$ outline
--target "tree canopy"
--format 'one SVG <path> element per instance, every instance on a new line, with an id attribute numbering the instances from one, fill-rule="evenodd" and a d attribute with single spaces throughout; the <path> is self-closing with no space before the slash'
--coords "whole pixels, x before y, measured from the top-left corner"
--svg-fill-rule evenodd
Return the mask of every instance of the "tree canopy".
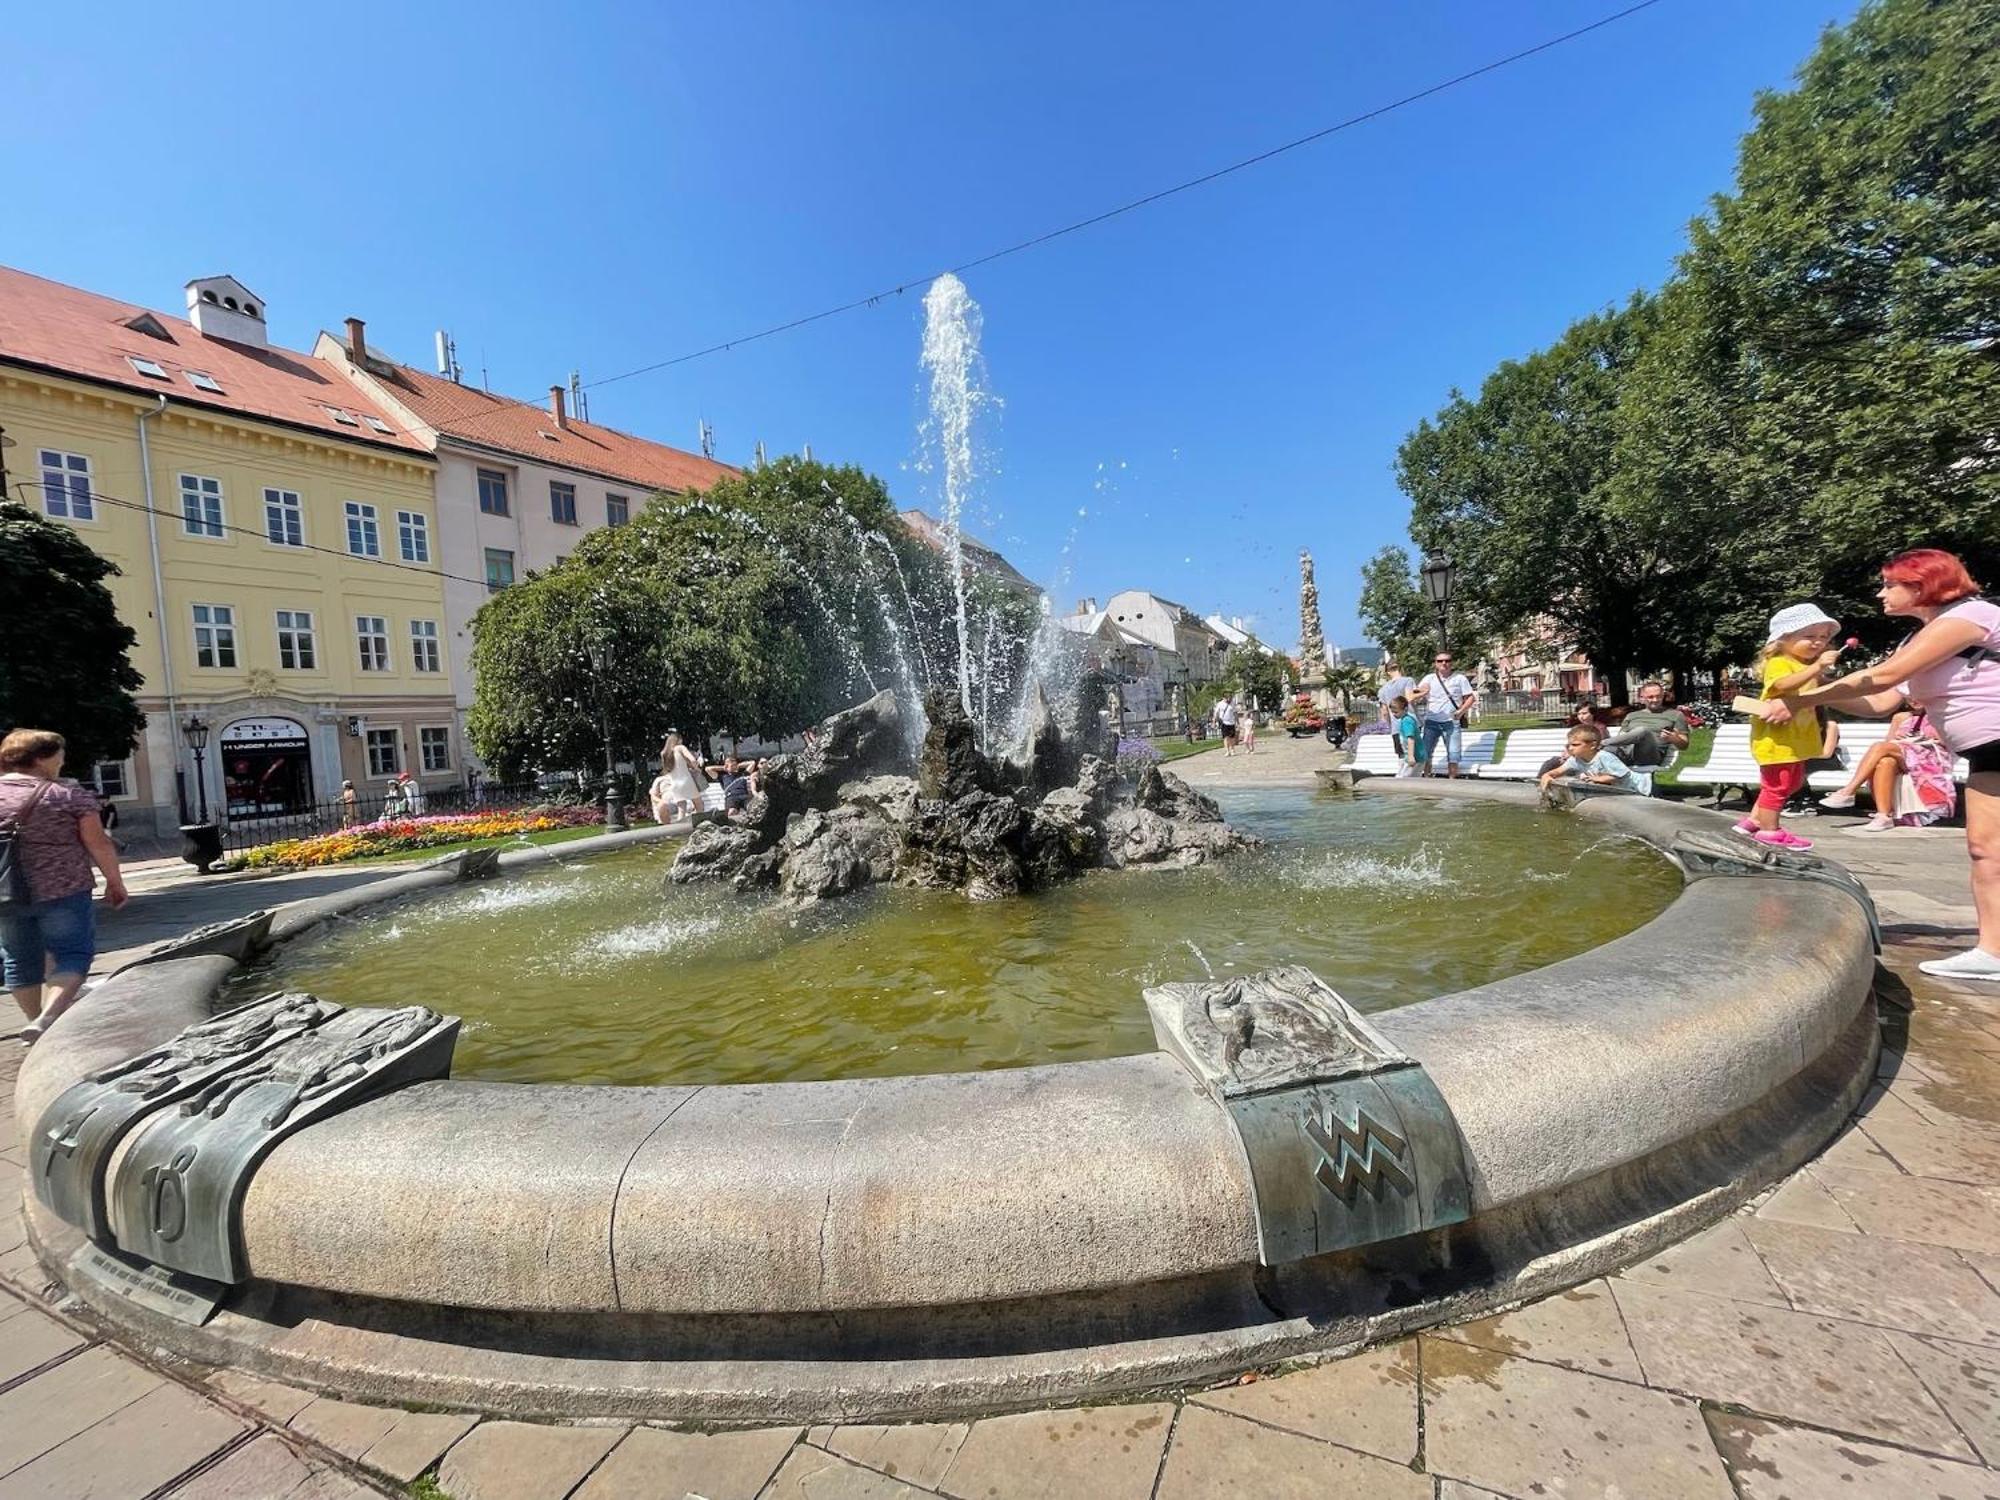
<path id="1" fill-rule="evenodd" d="M 1925 544 L 1962 552 L 1977 574 L 2000 568 L 2000 68 L 2000 9 L 1985 0 L 1882 0 L 1824 36 L 1790 91 L 1764 93 L 1740 152 L 1735 187 L 1694 223 L 1676 273 L 1659 293 L 1581 318 L 1548 348 L 1499 366 L 1471 400 L 1457 393 L 1403 443 L 1397 477 L 1412 501 L 1411 536 L 1424 548 L 1449 550 L 1469 604 L 1494 631 L 1511 634 L 1553 624 L 1617 680 L 1626 666 L 1684 667 L 1747 658 L 1777 605 L 1811 597 L 1878 639 L 1895 630 L 1872 605 L 1874 570 L 1898 549 Z"/>
<path id="2" fill-rule="evenodd" d="M 137 634 L 118 618 L 113 597 L 103 581 L 121 571 L 66 528 L 15 502 L 0 503 L 0 635 L 10 646 L 0 657 L 0 733 L 22 727 L 52 730 L 65 736 L 70 774 L 87 777 L 96 761 L 121 759 L 131 751 L 144 727 L 144 717 L 132 696 L 143 680 L 128 658 Z"/>

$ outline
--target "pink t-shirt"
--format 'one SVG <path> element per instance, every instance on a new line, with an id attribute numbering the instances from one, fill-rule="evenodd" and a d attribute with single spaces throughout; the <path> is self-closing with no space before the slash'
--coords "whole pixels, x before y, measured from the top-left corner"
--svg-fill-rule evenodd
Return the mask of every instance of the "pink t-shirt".
<path id="1" fill-rule="evenodd" d="M 0 821 L 12 825 L 39 786 L 47 788 L 20 828 L 20 850 L 33 902 L 54 900 L 94 889 L 93 867 L 77 830 L 84 819 L 97 819 L 98 802 L 94 794 L 78 786 L 44 782 L 23 774 L 0 775 Z"/>
<path id="2" fill-rule="evenodd" d="M 1926 706 L 1927 716 L 1946 746 L 1961 754 L 1977 746 L 2000 741 L 2000 660 L 1971 661 L 1955 656 L 1915 674 L 1903 685 L 1904 693 Z M 1936 617 L 1969 621 L 1985 631 L 1980 644 L 1990 651 L 2000 651 L 2000 606 L 1979 597 L 1954 603 Z"/>

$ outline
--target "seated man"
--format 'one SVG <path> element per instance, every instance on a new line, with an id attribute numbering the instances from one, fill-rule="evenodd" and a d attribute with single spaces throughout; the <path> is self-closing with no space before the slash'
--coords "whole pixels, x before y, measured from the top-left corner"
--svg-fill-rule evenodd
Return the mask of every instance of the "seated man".
<path id="1" fill-rule="evenodd" d="M 745 806 L 756 793 L 756 762 L 744 763 L 731 751 L 720 766 L 706 768 L 710 776 L 720 784 L 723 794 L 723 804 L 725 812 L 735 811 Z"/>
<path id="2" fill-rule="evenodd" d="M 1689 742 L 1687 721 L 1679 712 L 1666 706 L 1664 686 L 1656 681 L 1647 681 L 1640 688 L 1640 706 L 1627 713 L 1616 733 L 1604 741 L 1604 748 L 1613 751 L 1632 770 L 1644 777 L 1644 789 L 1650 794 L 1651 774 L 1665 768 Z"/>
<path id="3" fill-rule="evenodd" d="M 1598 730 L 1588 726 L 1578 726 L 1571 729 L 1566 740 L 1566 755 L 1552 768 L 1539 775 L 1539 786 L 1546 792 L 1554 780 L 1572 778 L 1592 784 L 1635 793 L 1643 792 L 1636 776 L 1617 756 L 1605 749 Z"/>

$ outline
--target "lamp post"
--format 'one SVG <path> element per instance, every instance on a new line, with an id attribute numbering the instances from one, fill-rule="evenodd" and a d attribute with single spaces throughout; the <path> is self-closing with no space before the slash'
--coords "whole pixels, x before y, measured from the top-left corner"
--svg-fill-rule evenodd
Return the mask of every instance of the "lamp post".
<path id="1" fill-rule="evenodd" d="M 1425 557 L 1420 568 L 1420 578 L 1423 595 L 1432 606 L 1437 616 L 1440 650 L 1448 649 L 1449 609 L 1455 589 L 1455 566 L 1445 554 L 1441 553 L 1433 557 Z"/>
<path id="2" fill-rule="evenodd" d="M 624 803 L 618 789 L 608 707 L 608 677 L 614 661 L 614 652 L 609 638 L 594 634 L 587 643 L 586 651 L 592 670 L 605 760 L 605 785 L 603 795 L 605 825 L 606 831 L 618 831 L 627 828 Z"/>
<path id="3" fill-rule="evenodd" d="M 184 720 L 181 729 L 185 744 L 194 756 L 198 807 L 197 822 L 181 826 L 184 841 L 181 858 L 205 875 L 222 855 L 221 830 L 210 820 L 206 794 L 205 753 L 209 740 L 211 726 L 196 713 Z"/>

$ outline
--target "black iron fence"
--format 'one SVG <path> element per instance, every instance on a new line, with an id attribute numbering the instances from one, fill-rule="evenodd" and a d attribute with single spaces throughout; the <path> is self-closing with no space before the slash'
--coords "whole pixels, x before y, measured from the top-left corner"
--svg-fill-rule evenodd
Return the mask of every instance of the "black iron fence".
<path id="1" fill-rule="evenodd" d="M 509 809 L 548 803 L 578 803 L 594 792 L 601 796 L 601 786 L 581 787 L 575 777 L 546 776 L 533 781 L 413 789 L 410 793 L 389 792 L 358 795 L 353 804 L 337 800 L 295 805 L 280 811 L 241 810 L 222 819 L 224 850 L 238 853 L 265 844 L 335 832 L 344 827 L 370 824 L 386 818 L 426 816 Z"/>

